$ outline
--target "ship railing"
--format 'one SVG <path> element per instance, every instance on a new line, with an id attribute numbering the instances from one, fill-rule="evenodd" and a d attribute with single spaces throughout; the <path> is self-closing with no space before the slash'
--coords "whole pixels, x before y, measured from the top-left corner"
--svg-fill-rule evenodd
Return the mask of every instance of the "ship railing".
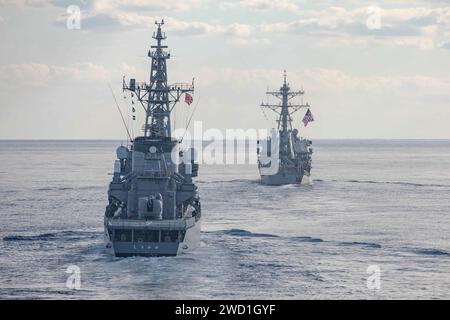
<path id="1" fill-rule="evenodd" d="M 193 91 L 195 87 L 191 84 L 187 83 L 175 83 L 173 84 L 167 85 L 167 87 L 158 89 L 154 88 L 153 91 L 167 92 L 172 91 Z M 137 91 L 139 90 L 146 91 L 150 90 L 150 84 L 146 82 L 135 82 L 134 87 L 133 85 L 129 86 L 125 86 L 126 89 L 131 89 L 131 91 Z"/>
<path id="2" fill-rule="evenodd" d="M 169 84 L 169 89 L 172 90 L 188 91 L 192 91 L 194 88 L 193 84 L 185 83 L 175 83 L 170 85 Z"/>
<path id="3" fill-rule="evenodd" d="M 190 218 L 171 220 L 152 220 L 130 219 L 125 219 L 111 220 L 107 223 L 111 226 L 115 228 L 122 228 L 145 229 L 173 230 L 181 230 L 192 227 L 195 223 L 195 218 Z"/>

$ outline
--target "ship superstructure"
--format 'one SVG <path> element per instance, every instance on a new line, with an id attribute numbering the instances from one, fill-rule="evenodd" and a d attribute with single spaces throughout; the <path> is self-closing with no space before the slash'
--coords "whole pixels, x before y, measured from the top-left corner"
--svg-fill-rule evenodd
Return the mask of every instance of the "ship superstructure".
<path id="1" fill-rule="evenodd" d="M 173 256 L 193 249 L 200 239 L 201 207 L 197 186 L 193 183 L 192 178 L 197 176 L 198 166 L 192 157 L 193 150 L 183 151 L 179 149 L 180 140 L 171 137 L 171 112 L 184 94 L 186 101 L 192 101 L 192 94 L 194 90 L 194 83 L 188 84 L 177 83 L 172 85 L 168 84 L 167 61 L 170 56 L 162 42 L 167 38 L 161 29 L 164 21 L 156 22 L 157 30 L 153 35 L 156 44 L 152 45 L 148 55 L 151 59 L 151 69 L 149 82 L 138 83 L 134 78 L 126 82 L 124 77 L 123 90 L 135 97 L 145 112 L 145 122 L 143 126 L 143 136 L 131 137 L 129 146 L 118 146 L 117 151 L 117 159 L 114 164 L 114 171 L 112 181 L 109 186 L 108 195 L 109 204 L 106 208 L 104 220 L 104 231 L 106 246 L 115 256 Z"/>
<path id="2" fill-rule="evenodd" d="M 283 86 L 277 91 L 268 91 L 266 94 L 277 98 L 280 102 L 276 104 L 262 103 L 260 107 L 273 111 L 278 115 L 277 124 L 277 129 L 272 129 L 271 135 L 265 141 L 258 141 L 258 166 L 261 178 L 261 183 L 269 185 L 300 184 L 308 184 L 312 182 L 311 175 L 312 159 L 311 159 L 313 151 L 311 147 L 312 141 L 300 137 L 298 129 L 293 128 L 293 115 L 301 109 L 307 109 L 303 122 L 306 126 L 310 121 L 314 121 L 309 104 L 297 104 L 291 103 L 292 98 L 305 95 L 303 90 L 295 91 L 291 91 L 287 79 L 285 70 Z"/>

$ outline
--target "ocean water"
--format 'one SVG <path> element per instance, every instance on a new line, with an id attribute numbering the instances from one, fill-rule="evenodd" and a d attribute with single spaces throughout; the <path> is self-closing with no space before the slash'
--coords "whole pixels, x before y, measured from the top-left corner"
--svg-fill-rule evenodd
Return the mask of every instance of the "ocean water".
<path id="1" fill-rule="evenodd" d="M 198 181 L 203 211 L 202 241 L 196 252 L 176 257 L 146 258 L 115 258 L 105 253 L 103 246 L 102 228 L 107 186 L 110 180 L 117 143 L 112 141 L 0 141 L 0 299 L 209 299 L 435 299 L 450 298 L 450 141 L 314 141 L 313 173 L 314 184 L 310 186 L 263 186 L 258 183 L 258 173 L 255 165 L 201 166 Z M 77 290 L 66 288 L 67 268 L 73 264 L 80 268 L 81 288 Z M 367 269 L 379 269 L 379 286 L 366 285 L 368 277 L 378 276 Z"/>

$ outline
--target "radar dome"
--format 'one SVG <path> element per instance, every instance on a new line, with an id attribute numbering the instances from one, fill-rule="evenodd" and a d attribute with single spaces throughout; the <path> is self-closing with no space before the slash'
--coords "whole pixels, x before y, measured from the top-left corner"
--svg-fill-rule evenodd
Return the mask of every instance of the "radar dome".
<path id="1" fill-rule="evenodd" d="M 117 157 L 118 159 L 123 160 L 128 158 L 128 154 L 129 152 L 128 148 L 124 146 L 119 146 L 116 151 Z"/>

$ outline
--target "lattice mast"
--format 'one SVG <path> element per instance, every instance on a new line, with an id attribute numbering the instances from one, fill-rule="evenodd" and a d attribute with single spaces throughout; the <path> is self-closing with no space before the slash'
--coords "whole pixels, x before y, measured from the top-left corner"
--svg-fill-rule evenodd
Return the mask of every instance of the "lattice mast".
<path id="1" fill-rule="evenodd" d="M 152 45 L 147 55 L 151 58 L 151 66 L 150 79 L 149 83 L 136 83 L 135 79 L 131 79 L 127 85 L 124 77 L 123 86 L 123 90 L 127 90 L 135 93 L 146 114 L 145 123 L 143 127 L 144 136 L 154 138 L 158 138 L 171 137 L 171 113 L 174 107 L 184 93 L 193 93 L 194 89 L 194 79 L 191 84 L 179 83 L 168 85 L 167 63 L 166 60 L 170 59 L 170 53 L 164 50 L 169 47 L 161 43 L 166 39 L 165 33 L 161 31 L 161 27 L 164 23 L 164 19 L 160 22 L 155 22 L 157 29 L 152 38 L 156 40 L 156 45 Z"/>
<path id="2" fill-rule="evenodd" d="M 291 91 L 288 83 L 287 82 L 287 78 L 286 71 L 284 71 L 284 82 L 282 86 L 279 91 L 270 91 L 266 92 L 267 95 L 271 95 L 282 101 L 277 104 L 261 103 L 261 108 L 267 108 L 273 111 L 279 115 L 279 117 L 277 121 L 278 125 L 278 129 L 282 136 L 287 136 L 288 130 L 292 130 L 292 122 L 293 120 L 292 115 L 296 112 L 303 108 L 309 108 L 309 103 L 303 104 L 291 104 L 289 101 L 297 96 L 304 96 L 304 90 L 295 91 Z"/>

